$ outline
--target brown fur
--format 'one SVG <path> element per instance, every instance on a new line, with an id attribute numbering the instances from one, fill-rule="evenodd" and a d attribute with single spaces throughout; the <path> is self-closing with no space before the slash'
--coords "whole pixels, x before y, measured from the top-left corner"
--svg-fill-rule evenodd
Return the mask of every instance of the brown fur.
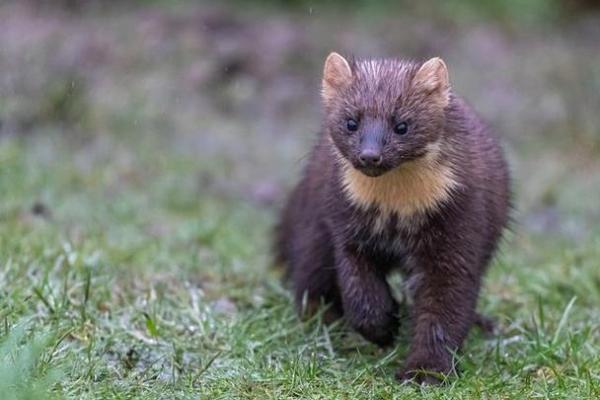
<path id="1" fill-rule="evenodd" d="M 346 61 L 338 54 L 328 56 L 324 70 L 323 87 L 324 118 L 323 128 L 300 182 L 293 191 L 283 212 L 277 233 L 276 250 L 279 261 L 287 265 L 299 311 L 314 311 L 316 305 L 323 301 L 329 304 L 328 319 L 342 316 L 367 339 L 381 345 L 389 345 L 397 334 L 399 309 L 386 280 L 386 275 L 397 268 L 406 278 L 411 292 L 412 338 L 408 356 L 397 375 L 400 380 L 413 379 L 424 382 L 438 382 L 431 372 L 447 374 L 454 371 L 453 353 L 460 348 L 472 325 L 489 326 L 489 321 L 475 312 L 482 277 L 495 251 L 507 221 L 509 203 L 508 172 L 500 147 L 473 111 L 451 91 L 446 64 L 439 57 L 422 64 L 390 59 Z"/>

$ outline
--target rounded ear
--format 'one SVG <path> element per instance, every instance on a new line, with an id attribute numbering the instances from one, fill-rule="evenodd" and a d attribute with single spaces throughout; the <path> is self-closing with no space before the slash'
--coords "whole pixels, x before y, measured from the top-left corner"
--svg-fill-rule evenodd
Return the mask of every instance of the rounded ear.
<path id="1" fill-rule="evenodd" d="M 447 66 L 443 60 L 438 57 L 434 57 L 424 63 L 417 72 L 412 82 L 414 87 L 417 89 L 425 91 L 427 94 L 434 95 L 436 100 L 440 101 L 445 107 L 449 100 L 449 94 L 450 86 Z"/>
<path id="2" fill-rule="evenodd" d="M 326 59 L 324 67 L 322 83 L 322 96 L 325 101 L 328 101 L 336 95 L 340 89 L 350 84 L 352 80 L 352 72 L 349 64 L 345 58 L 335 52 L 330 53 Z"/>

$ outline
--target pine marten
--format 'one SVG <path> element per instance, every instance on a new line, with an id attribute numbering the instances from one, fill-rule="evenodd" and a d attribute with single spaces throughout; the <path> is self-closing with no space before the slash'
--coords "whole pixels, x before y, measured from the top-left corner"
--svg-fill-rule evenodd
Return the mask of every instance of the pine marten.
<path id="1" fill-rule="evenodd" d="M 278 260 L 287 266 L 300 312 L 313 312 L 322 301 L 330 305 L 326 314 L 331 318 L 344 317 L 352 327 L 368 340 L 382 346 L 392 344 L 399 327 L 399 309 L 385 276 L 398 269 L 410 286 L 412 338 L 406 360 L 396 375 L 401 381 L 412 380 L 421 383 L 439 383 L 442 377 L 455 371 L 454 353 L 459 350 L 471 327 L 482 320 L 475 310 L 482 277 L 498 245 L 508 220 L 510 197 L 508 169 L 500 146 L 471 108 L 451 90 L 447 67 L 441 58 L 433 58 L 423 63 L 391 59 L 347 59 L 332 52 L 326 59 L 322 84 L 324 115 L 322 129 L 300 181 L 291 194 L 278 225 L 275 246 Z"/>

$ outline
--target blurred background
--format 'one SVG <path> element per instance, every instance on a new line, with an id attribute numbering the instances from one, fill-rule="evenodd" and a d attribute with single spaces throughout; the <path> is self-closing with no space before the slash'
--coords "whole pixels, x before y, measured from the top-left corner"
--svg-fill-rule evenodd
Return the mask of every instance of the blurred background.
<path id="1" fill-rule="evenodd" d="M 258 206 L 276 204 L 298 173 L 299 164 L 320 126 L 319 82 L 324 58 L 332 50 L 360 56 L 389 56 L 422 59 L 439 55 L 447 61 L 455 90 L 471 102 L 504 141 L 514 170 L 520 224 L 531 230 L 581 238 L 599 222 L 600 210 L 596 205 L 600 190 L 600 126 L 600 20 L 598 2 L 579 0 L 543 0 L 414 2 L 259 1 L 222 3 L 181 1 L 87 1 L 65 0 L 51 3 L 30 0 L 1 3 L 0 12 L 0 138 L 4 142 L 23 136 L 37 152 L 36 161 L 54 167 L 72 157 L 73 175 L 102 164 L 102 187 L 116 190 L 144 179 L 136 174 L 150 174 L 160 181 L 162 172 L 177 167 L 161 160 L 171 154 L 197 165 L 180 178 L 184 191 L 198 191 L 199 197 L 243 199 Z M 40 186 L 37 195 L 42 203 L 53 188 Z"/>
<path id="2" fill-rule="evenodd" d="M 180 0 L 128 1 L 0 1 L 0 240 L 2 263 L 12 263 L 3 276 L 3 288 L 13 288 L 4 298 L 0 315 L 13 320 L 31 314 L 45 323 L 51 319 L 45 305 L 60 297 L 64 276 L 91 277 L 94 313 L 118 312 L 124 332 L 133 327 L 147 333 L 149 316 L 168 319 L 155 304 L 145 316 L 137 311 L 168 297 L 175 301 L 194 287 L 203 304 L 219 313 L 252 312 L 282 294 L 269 267 L 269 233 L 285 195 L 296 179 L 321 123 L 319 90 L 323 61 L 330 51 L 359 56 L 385 56 L 422 59 L 440 55 L 447 63 L 454 90 L 468 100 L 501 138 L 511 162 L 516 198 L 515 224 L 498 266 L 489 278 L 484 309 L 513 318 L 538 296 L 555 303 L 557 316 L 573 295 L 586 310 L 579 314 L 580 321 L 598 320 L 593 308 L 600 300 L 600 277 L 596 263 L 600 254 L 600 2 L 591 0 L 389 1 L 261 1 L 197 2 Z M 113 344 L 103 361 L 127 368 L 117 362 L 128 354 L 126 340 Z M 86 328 L 75 343 L 95 331 L 114 327 L 97 321 L 94 329 Z M 138 350 L 155 368 L 153 353 Z M 40 288 L 32 297 L 30 285 Z"/>

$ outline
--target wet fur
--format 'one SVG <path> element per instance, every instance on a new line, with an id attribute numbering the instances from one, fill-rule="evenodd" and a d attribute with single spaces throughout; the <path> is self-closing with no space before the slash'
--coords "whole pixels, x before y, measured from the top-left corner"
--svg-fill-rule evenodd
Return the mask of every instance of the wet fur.
<path id="1" fill-rule="evenodd" d="M 413 297 L 411 312 L 412 338 L 408 355 L 397 375 L 398 379 L 434 383 L 440 380 L 430 372 L 449 374 L 455 370 L 453 352 L 460 349 L 472 325 L 490 323 L 475 312 L 482 277 L 496 249 L 506 223 L 509 206 L 509 177 L 501 149 L 486 127 L 466 104 L 448 89 L 442 99 L 415 87 L 415 77 L 422 64 L 395 60 L 352 60 L 347 64 L 352 71 L 352 81 L 344 86 L 342 78 L 324 97 L 325 113 L 323 127 L 300 181 L 291 194 L 281 217 L 275 244 L 278 260 L 287 266 L 299 311 L 312 312 L 322 301 L 329 304 L 327 318 L 332 319 L 343 316 L 365 338 L 382 346 L 391 344 L 398 331 L 398 305 L 391 293 L 385 276 L 396 268 L 411 282 Z M 385 155 L 390 171 L 376 178 L 367 177 L 353 167 L 358 138 L 345 133 L 342 122 L 346 116 L 358 114 L 379 122 L 384 129 L 387 118 L 394 113 L 413 120 L 414 131 L 402 141 L 390 136 Z"/>

